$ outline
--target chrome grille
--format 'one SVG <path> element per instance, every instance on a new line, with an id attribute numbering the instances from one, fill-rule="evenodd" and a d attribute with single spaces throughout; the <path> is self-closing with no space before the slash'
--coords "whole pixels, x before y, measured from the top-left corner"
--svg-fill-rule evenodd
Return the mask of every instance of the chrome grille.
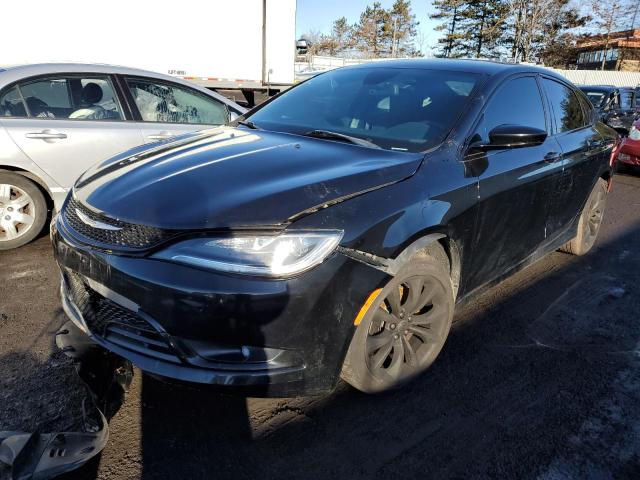
<path id="1" fill-rule="evenodd" d="M 85 238 L 113 248 L 144 249 L 149 248 L 165 241 L 181 233 L 181 231 L 173 230 L 166 230 L 148 226 L 132 224 L 120 221 L 100 215 L 88 209 L 71 197 L 64 208 L 63 215 L 66 225 Z M 90 219 L 117 228 L 112 230 L 96 228 L 86 223 L 79 217 L 78 212 Z"/>
<path id="2" fill-rule="evenodd" d="M 87 285 L 80 275 L 67 269 L 64 275 L 70 299 L 81 312 L 87 326 L 92 333 L 106 341 L 135 352 L 148 356 L 176 363 L 181 363 L 179 356 L 169 342 L 166 336 L 153 325 L 136 313 L 126 309 L 104 297 Z"/>

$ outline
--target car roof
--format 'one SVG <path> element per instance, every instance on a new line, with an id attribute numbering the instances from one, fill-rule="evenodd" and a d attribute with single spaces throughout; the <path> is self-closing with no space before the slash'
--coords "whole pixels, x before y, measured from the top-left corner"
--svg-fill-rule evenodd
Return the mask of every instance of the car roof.
<path id="1" fill-rule="evenodd" d="M 526 72 L 544 73 L 546 75 L 552 76 L 566 82 L 565 78 L 546 68 L 528 64 L 516 63 L 509 63 L 491 60 L 479 59 L 396 59 L 366 63 L 344 68 L 420 68 L 427 69 L 456 71 L 483 74 L 491 76 L 499 74 L 504 74 Z"/>
<path id="2" fill-rule="evenodd" d="M 597 92 L 609 92 L 615 90 L 621 90 L 619 91 L 628 90 L 635 90 L 631 87 L 618 87 L 614 85 L 580 85 L 579 87 L 582 91 L 587 90 Z"/>
<path id="3" fill-rule="evenodd" d="M 156 79 L 170 81 L 174 83 L 181 84 L 202 92 L 206 94 L 220 99 L 237 110 L 242 113 L 246 111 L 245 108 L 217 93 L 188 81 L 179 78 L 164 74 L 136 68 L 105 64 L 73 63 L 42 63 L 40 64 L 30 64 L 0 67 L 0 89 L 10 84 L 23 79 L 40 75 L 76 73 L 92 73 L 115 74 L 150 77 Z"/>

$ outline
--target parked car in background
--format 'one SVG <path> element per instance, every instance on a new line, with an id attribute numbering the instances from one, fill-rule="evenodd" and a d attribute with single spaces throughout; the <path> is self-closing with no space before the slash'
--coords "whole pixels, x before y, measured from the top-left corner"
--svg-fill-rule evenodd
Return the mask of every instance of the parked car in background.
<path id="1" fill-rule="evenodd" d="M 154 375 L 229 388 L 249 387 L 252 394 L 285 396 L 331 390 L 340 375 L 359 390 L 375 392 L 397 387 L 424 371 L 435 361 L 449 333 L 456 301 L 464 300 L 559 248 L 579 256 L 591 250 L 601 225 L 612 171 L 611 157 L 618 137 L 614 130 L 597 121 L 592 105 L 576 87 L 547 69 L 482 61 L 399 60 L 333 70 L 316 76 L 269 100 L 229 126 L 185 136 L 174 142 L 124 153 L 91 168 L 78 180 L 52 228 L 53 248 L 62 273 L 62 302 L 74 335 L 85 335 Z"/>
<path id="2" fill-rule="evenodd" d="M 29 242 L 39 234 L 45 223 L 50 209 L 59 210 L 67 192 L 79 175 L 91 165 L 137 145 L 163 140 L 173 136 L 226 123 L 247 110 L 215 92 L 169 76 L 136 69 L 92 64 L 39 64 L 13 67 L 0 71 L 0 210 L 0 250 L 15 248 Z"/>
<path id="3" fill-rule="evenodd" d="M 624 139 L 617 155 L 617 160 L 619 163 L 619 167 L 626 168 L 624 167 L 636 169 L 640 166 L 640 121 L 636 121 L 631 128 L 628 136 Z"/>
<path id="4" fill-rule="evenodd" d="M 579 87 L 587 96 L 595 108 L 597 113 L 602 121 L 622 134 L 627 135 L 637 117 L 636 104 L 636 91 L 634 88 L 618 87 L 607 85 L 587 85 Z"/>

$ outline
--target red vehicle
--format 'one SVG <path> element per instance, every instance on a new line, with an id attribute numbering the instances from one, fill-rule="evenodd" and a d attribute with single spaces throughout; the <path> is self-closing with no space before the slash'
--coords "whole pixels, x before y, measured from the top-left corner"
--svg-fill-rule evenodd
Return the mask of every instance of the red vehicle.
<path id="1" fill-rule="evenodd" d="M 640 166 L 640 120 L 636 120 L 630 130 L 628 136 L 624 139 L 617 156 L 617 161 L 620 162 L 620 166 L 626 166 L 624 167 L 632 166 L 636 167 Z"/>

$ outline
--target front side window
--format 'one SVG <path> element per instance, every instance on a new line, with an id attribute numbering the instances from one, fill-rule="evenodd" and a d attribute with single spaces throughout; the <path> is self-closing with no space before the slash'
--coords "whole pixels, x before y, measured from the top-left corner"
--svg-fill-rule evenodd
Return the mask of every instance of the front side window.
<path id="1" fill-rule="evenodd" d="M 225 104 L 185 88 L 173 84 L 140 79 L 127 79 L 127 83 L 143 121 L 152 122 L 197 124 L 210 125 L 219 125 L 227 123 L 229 119 L 229 114 Z"/>
<path id="2" fill-rule="evenodd" d="M 559 82 L 548 79 L 542 79 L 552 108 L 552 113 L 555 120 L 556 133 L 570 131 L 582 127 L 587 123 L 585 119 L 584 112 L 576 95 L 571 89 Z"/>
<path id="3" fill-rule="evenodd" d="M 249 116 L 250 120 L 260 128 L 302 135 L 317 130 L 322 130 L 367 140 L 382 148 L 403 151 L 423 151 L 441 142 L 452 128 L 469 101 L 479 76 L 471 73 L 409 68 L 367 67 L 331 71 L 317 76 L 287 91 Z"/>
<path id="4" fill-rule="evenodd" d="M 499 88 L 491 98 L 484 112 L 476 133 L 476 139 L 488 142 L 491 130 L 501 125 L 515 125 L 531 127 L 546 130 L 545 115 L 541 97 L 535 77 L 529 76 L 510 80 Z"/>
<path id="5" fill-rule="evenodd" d="M 123 116 L 114 90 L 108 77 L 93 76 L 81 77 L 64 77 L 48 78 L 22 83 L 18 87 L 27 106 L 30 117 L 37 118 L 87 120 L 122 120 Z"/>
<path id="6" fill-rule="evenodd" d="M 0 98 L 0 116 L 7 117 L 26 117 L 27 115 L 25 106 L 17 87 L 13 87 L 3 94 Z"/>

